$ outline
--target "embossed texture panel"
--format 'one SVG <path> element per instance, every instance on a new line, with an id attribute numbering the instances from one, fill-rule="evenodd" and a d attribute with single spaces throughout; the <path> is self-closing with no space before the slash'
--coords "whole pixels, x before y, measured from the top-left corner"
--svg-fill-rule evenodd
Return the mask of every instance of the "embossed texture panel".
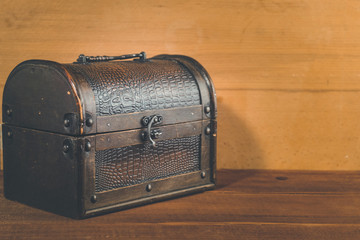
<path id="1" fill-rule="evenodd" d="M 149 144 L 144 144 L 104 150 L 96 152 L 95 163 L 95 191 L 100 192 L 114 189 L 131 185 L 138 184 L 148 181 L 195 171 L 200 169 L 200 136 L 192 136 L 188 137 L 158 141 L 156 147 L 152 148 Z"/>
<path id="2" fill-rule="evenodd" d="M 115 62 L 103 62 L 87 64 L 73 64 L 65 65 L 68 69 L 77 73 L 83 74 L 94 92 L 98 116 L 126 113 L 139 112 L 146 110 L 161 109 L 190 106 L 201 104 L 200 95 L 196 81 L 190 72 L 180 65 L 172 61 L 162 60 L 152 60 L 144 62 L 137 61 Z"/>

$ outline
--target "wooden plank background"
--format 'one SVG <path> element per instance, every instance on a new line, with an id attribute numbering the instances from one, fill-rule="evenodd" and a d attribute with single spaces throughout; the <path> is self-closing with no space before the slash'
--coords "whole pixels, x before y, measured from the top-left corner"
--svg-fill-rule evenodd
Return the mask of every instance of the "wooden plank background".
<path id="1" fill-rule="evenodd" d="M 10 71 L 21 61 L 29 59 L 44 59 L 66 62 L 73 62 L 81 52 L 90 55 L 116 55 L 145 51 L 151 56 L 162 53 L 168 53 L 190 55 L 202 63 L 212 76 L 217 91 L 219 119 L 218 168 L 349 170 L 360 170 L 360 128 L 359 124 L 360 110 L 359 94 L 360 90 L 360 2 L 353 0 L 210 0 L 193 1 L 175 0 L 137 0 L 127 1 L 105 0 L 52 1 L 38 0 L 0 0 L 0 84 L 2 88 Z"/>

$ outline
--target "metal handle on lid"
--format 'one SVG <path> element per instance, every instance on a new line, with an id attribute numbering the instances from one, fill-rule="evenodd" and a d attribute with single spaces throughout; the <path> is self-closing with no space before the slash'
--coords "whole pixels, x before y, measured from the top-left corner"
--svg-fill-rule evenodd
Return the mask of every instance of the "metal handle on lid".
<path id="1" fill-rule="evenodd" d="M 146 59 L 146 54 L 145 52 L 141 52 L 137 54 L 130 54 L 118 56 L 85 56 L 84 54 L 80 54 L 76 62 L 74 63 L 81 63 L 100 62 L 117 60 L 121 60 L 135 58 L 140 57 L 138 58 L 142 61 L 145 61 Z"/>

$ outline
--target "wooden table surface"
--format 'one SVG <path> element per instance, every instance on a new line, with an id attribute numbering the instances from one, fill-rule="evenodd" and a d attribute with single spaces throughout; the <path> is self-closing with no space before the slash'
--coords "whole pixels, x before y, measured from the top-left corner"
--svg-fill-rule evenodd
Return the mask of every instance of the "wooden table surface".
<path id="1" fill-rule="evenodd" d="M 215 190 L 118 212 L 83 220 L 75 220 L 59 216 L 5 199 L 3 195 L 3 181 L 1 172 L 0 193 L 0 239 L 129 239 L 133 238 L 150 239 L 328 239 L 360 239 L 360 173 L 345 171 L 280 171 L 258 170 L 218 170 L 218 186 Z"/>

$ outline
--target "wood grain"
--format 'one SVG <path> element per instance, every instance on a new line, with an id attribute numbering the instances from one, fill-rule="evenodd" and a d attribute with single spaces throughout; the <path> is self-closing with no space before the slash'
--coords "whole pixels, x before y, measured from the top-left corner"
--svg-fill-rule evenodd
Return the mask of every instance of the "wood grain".
<path id="1" fill-rule="evenodd" d="M 219 184 L 216 190 L 153 204 L 83 220 L 74 220 L 59 216 L 4 199 L 2 177 L 0 173 L 0 239 L 101 239 L 136 239 L 140 238 L 151 239 L 324 239 L 360 239 L 360 197 L 359 172 L 342 171 L 285 171 L 247 170 L 220 170 L 218 174 Z"/>
<path id="2" fill-rule="evenodd" d="M 151 56 L 162 53 L 178 53 L 192 56 L 204 65 L 214 80 L 219 99 L 219 167 L 236 168 L 297 169 L 360 170 L 359 155 L 359 130 L 357 120 L 360 116 L 357 96 L 360 90 L 359 72 L 360 42 L 360 2 L 352 0 L 337 1 L 333 0 L 227 0 L 223 1 L 211 0 L 188 1 L 142 0 L 127 1 L 109 0 L 49 1 L 1 0 L 0 7 L 0 86 L 3 87 L 7 76 L 17 63 L 29 59 L 44 59 L 66 62 L 73 62 L 80 53 L 92 55 L 113 55 L 145 51 Z"/>
<path id="3" fill-rule="evenodd" d="M 280 169 L 285 167 L 289 169 L 302 169 L 306 166 L 313 170 L 333 169 L 342 170 L 351 170 L 360 169 L 360 147 L 360 128 L 358 123 L 360 114 L 359 93 L 355 91 L 324 91 L 300 91 L 268 91 L 248 90 L 244 91 L 218 90 L 219 113 L 218 126 L 218 139 L 219 167 L 226 168 L 251 169 Z"/>

